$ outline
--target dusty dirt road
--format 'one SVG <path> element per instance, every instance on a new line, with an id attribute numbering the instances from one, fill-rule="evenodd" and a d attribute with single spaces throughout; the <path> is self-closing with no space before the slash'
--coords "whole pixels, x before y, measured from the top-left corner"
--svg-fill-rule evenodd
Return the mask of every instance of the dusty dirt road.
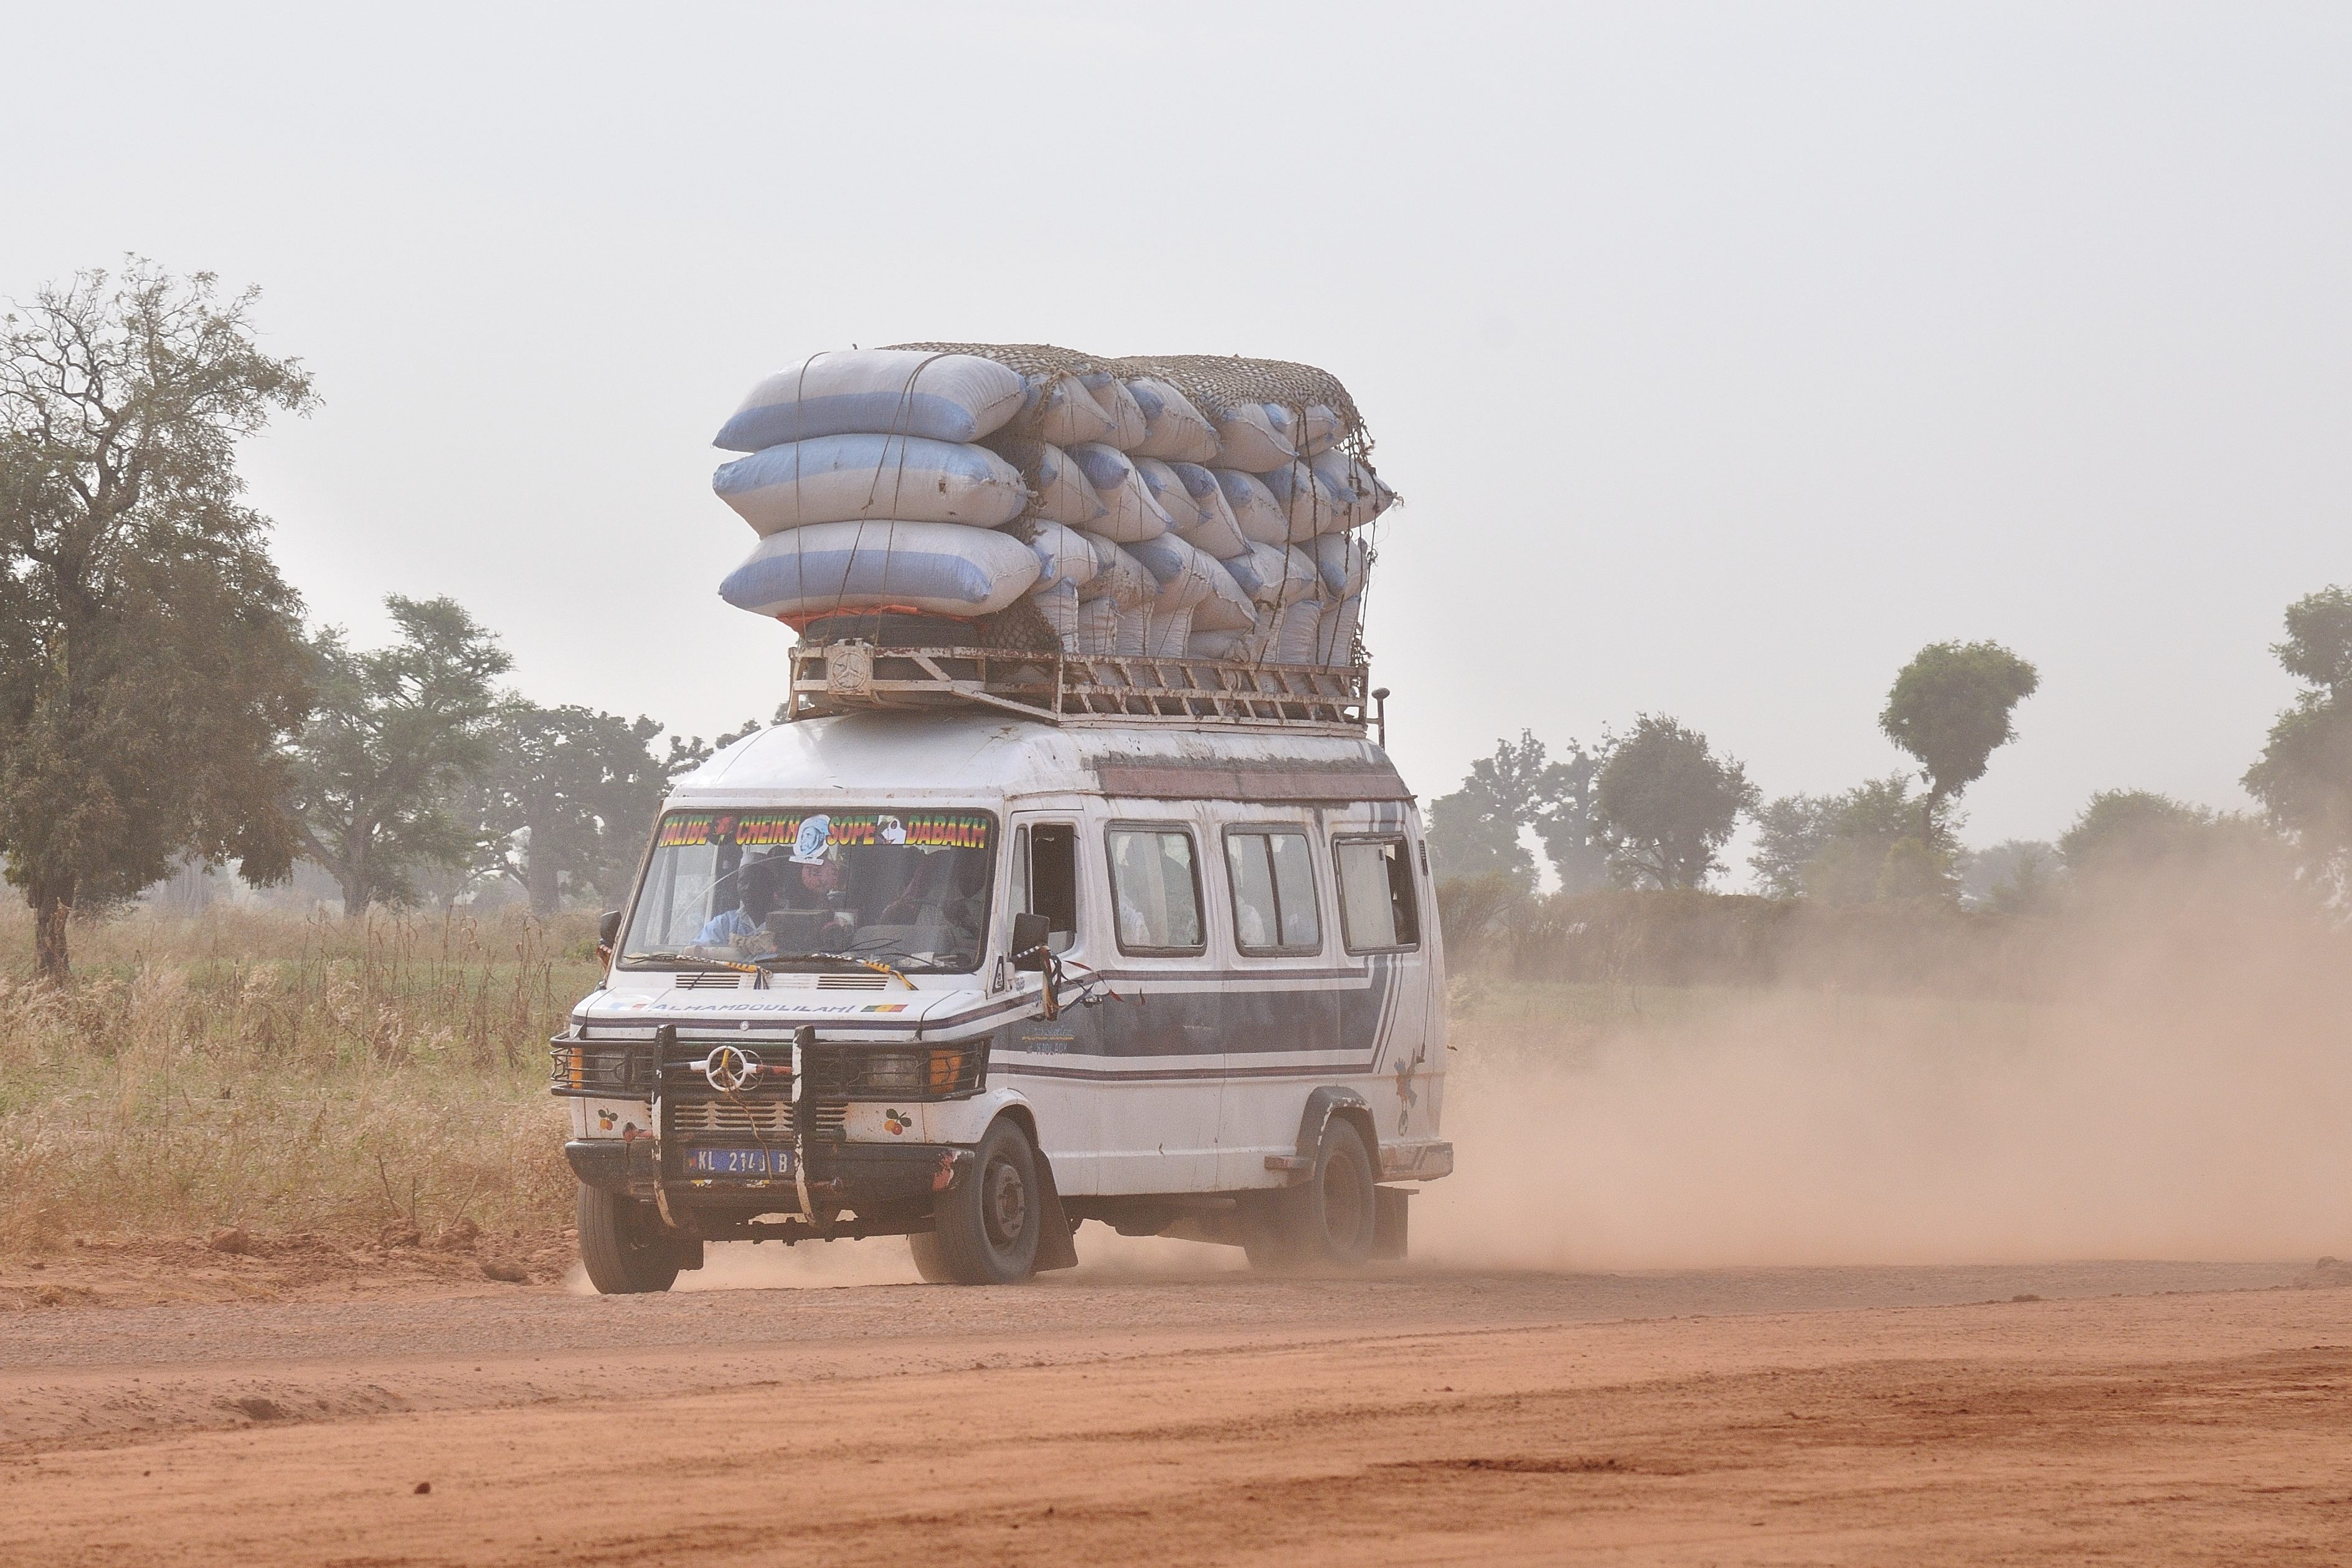
<path id="1" fill-rule="evenodd" d="M 2289 1266 L 2105 1265 L 2000 1268 L 1817 1269 L 1622 1276 L 1393 1272 L 1335 1280 L 1270 1281 L 1245 1275 L 1059 1278 L 1008 1291 L 902 1287 L 737 1290 L 609 1300 L 538 1290 L 26 1313 L 0 1321 L 0 1563 L 34 1564 L 183 1563 L 1279 1563 L 2342 1562 L 2352 1559 L 2352 1289 L 2282 1289 L 2304 1270 Z"/>

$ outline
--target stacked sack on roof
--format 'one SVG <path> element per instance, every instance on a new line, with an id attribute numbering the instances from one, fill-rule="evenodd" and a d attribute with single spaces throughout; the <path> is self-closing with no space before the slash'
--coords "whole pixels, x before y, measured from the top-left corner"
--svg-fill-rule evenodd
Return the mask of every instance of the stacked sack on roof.
<path id="1" fill-rule="evenodd" d="M 1343 664 L 1355 657 L 1370 553 L 1358 531 L 1396 499 L 1364 460 L 1370 444 L 1343 387 L 1312 367 L 1203 356 L 1106 361 L 1044 346 L 926 344 L 818 355 L 760 383 L 719 433 L 716 445 L 749 455 L 719 468 L 714 489 L 763 539 L 720 587 L 729 603 L 799 626 L 839 611 L 903 610 L 979 621 L 975 641 L 1101 655 L 1185 656 L 1302 664 Z"/>

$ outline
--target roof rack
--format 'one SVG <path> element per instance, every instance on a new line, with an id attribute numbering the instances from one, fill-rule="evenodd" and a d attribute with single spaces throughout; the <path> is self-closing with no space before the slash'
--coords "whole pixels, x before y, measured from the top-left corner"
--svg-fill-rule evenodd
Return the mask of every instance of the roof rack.
<path id="1" fill-rule="evenodd" d="M 1045 722 L 1253 728 L 1360 736 L 1367 725 L 1369 664 L 1361 659 L 1341 666 L 1277 665 L 1210 659 L 1058 654 L 971 647 L 896 647 L 850 640 L 791 648 L 786 721 L 870 710 L 936 710 L 986 706 Z"/>

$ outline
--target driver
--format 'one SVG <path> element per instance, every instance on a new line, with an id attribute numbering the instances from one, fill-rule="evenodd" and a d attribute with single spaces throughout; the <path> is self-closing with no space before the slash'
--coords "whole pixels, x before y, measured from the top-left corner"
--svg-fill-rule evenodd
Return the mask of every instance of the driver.
<path id="1" fill-rule="evenodd" d="M 740 897 L 737 905 L 716 915 L 703 926 L 695 940 L 696 945 L 743 947 L 761 932 L 762 923 L 774 902 L 766 860 L 747 860 L 735 874 Z"/>

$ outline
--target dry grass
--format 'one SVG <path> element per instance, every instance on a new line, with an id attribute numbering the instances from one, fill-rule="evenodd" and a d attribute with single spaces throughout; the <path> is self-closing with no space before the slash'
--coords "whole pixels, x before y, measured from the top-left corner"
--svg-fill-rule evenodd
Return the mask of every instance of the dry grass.
<path id="1" fill-rule="evenodd" d="M 235 1223 L 266 1231 L 372 1229 L 399 1219 L 430 1229 L 462 1216 L 488 1226 L 561 1225 L 571 1184 L 560 1154 L 562 1109 L 545 1092 L 544 1042 L 595 979 L 591 918 L 378 915 L 358 923 L 226 909 L 184 921 L 139 915 L 75 930 L 76 982 L 64 989 L 29 982 L 30 916 L 11 909 L 0 928 L 0 1247 L 45 1247 L 76 1235 L 184 1232 Z"/>

